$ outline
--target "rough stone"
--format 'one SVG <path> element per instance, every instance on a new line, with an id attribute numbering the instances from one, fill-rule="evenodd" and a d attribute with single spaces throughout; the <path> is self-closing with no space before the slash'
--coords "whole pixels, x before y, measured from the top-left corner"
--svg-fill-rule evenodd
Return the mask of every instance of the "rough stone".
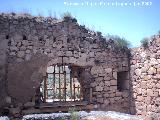
<path id="1" fill-rule="evenodd" d="M 136 69 L 135 72 L 136 75 L 139 76 L 141 75 L 141 69 Z"/>
<path id="2" fill-rule="evenodd" d="M 106 68 L 105 71 L 107 73 L 111 73 L 112 72 L 112 68 Z"/>
<path id="3" fill-rule="evenodd" d="M 18 51 L 17 56 L 21 58 L 24 57 L 25 53 L 24 51 Z"/>
<path id="4" fill-rule="evenodd" d="M 102 91 L 103 89 L 104 88 L 100 86 L 96 86 L 96 91 Z"/>
<path id="5" fill-rule="evenodd" d="M 149 68 L 148 73 L 149 74 L 151 75 L 156 73 L 156 69 L 154 67 L 150 67 L 152 68 Z"/>

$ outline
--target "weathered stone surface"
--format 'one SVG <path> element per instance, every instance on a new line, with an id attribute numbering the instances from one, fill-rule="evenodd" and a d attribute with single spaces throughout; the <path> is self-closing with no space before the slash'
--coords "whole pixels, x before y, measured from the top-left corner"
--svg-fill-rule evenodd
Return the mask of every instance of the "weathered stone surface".
<path id="1" fill-rule="evenodd" d="M 117 85 L 117 80 L 111 80 L 110 83 L 110 85 Z"/>
<path id="2" fill-rule="evenodd" d="M 6 99 L 6 103 L 11 104 L 12 100 L 11 101 L 11 97 L 8 96 L 4 99 Z"/>
<path id="3" fill-rule="evenodd" d="M 112 72 L 112 68 L 106 68 L 105 71 L 107 73 L 111 73 Z"/>
<path id="4" fill-rule="evenodd" d="M 29 107 L 34 107 L 35 105 L 35 103 L 33 102 L 28 102 L 24 104 L 24 107 L 28 108 Z"/>
<path id="5" fill-rule="evenodd" d="M 48 61 L 48 57 L 47 57 L 43 55 L 38 54 L 33 57 L 32 58 L 31 60 L 27 62 L 23 62 L 18 64 L 14 63 L 15 64 L 10 64 L 8 68 L 9 72 L 8 73 L 8 90 L 9 96 L 10 96 L 17 99 L 19 101 L 23 102 L 23 103 L 28 101 L 34 96 L 35 90 L 40 84 L 41 81 L 43 76 L 42 76 L 43 74 L 38 72 L 41 67 L 45 67 Z M 34 82 L 33 79 L 31 77 L 33 76 L 34 73 L 37 77 L 34 78 Z M 18 88 L 16 85 L 18 82 Z"/>
<path id="6" fill-rule="evenodd" d="M 113 77 L 116 81 L 117 79 L 117 72 L 113 72 Z"/>
<path id="7" fill-rule="evenodd" d="M 18 51 L 17 56 L 21 58 L 24 57 L 25 53 L 24 51 Z"/>
<path id="8" fill-rule="evenodd" d="M 156 73 L 156 69 L 154 67 L 150 67 L 148 71 L 148 74 L 151 75 Z"/>
<path id="9" fill-rule="evenodd" d="M 99 86 L 96 86 L 96 91 L 103 91 L 103 87 Z"/>
<path id="10" fill-rule="evenodd" d="M 5 98 L 7 97 L 6 91 L 7 93 L 6 88 L 5 84 L 7 83 L 5 83 L 6 81 L 6 73 L 7 67 L 6 69 L 7 59 L 7 50 L 8 40 L 4 39 L 3 36 L 0 36 L 0 106 L 4 106 L 4 105 L 6 102 Z"/>
<path id="11" fill-rule="evenodd" d="M 136 69 L 135 72 L 136 75 L 139 76 L 141 75 L 141 69 Z"/>
<path id="12" fill-rule="evenodd" d="M 138 115 L 139 114 L 140 114 L 144 116 L 148 116 L 150 112 L 151 113 L 156 113 L 157 109 L 155 106 L 158 106 L 155 104 L 159 104 L 158 100 L 159 96 L 160 89 L 159 86 L 159 77 L 160 73 L 159 66 L 159 55 L 160 57 L 159 49 L 160 49 L 156 44 L 157 41 L 160 41 L 156 38 L 154 38 L 149 46 L 147 50 L 142 48 L 134 49 L 132 49 L 132 57 L 130 61 L 131 65 L 132 63 L 132 68 L 130 72 L 131 74 L 131 81 L 133 83 L 131 87 L 133 88 L 131 92 L 132 92 L 132 99 L 136 102 L 134 102 L 136 106 L 134 107 L 135 106 L 131 107 L 134 108 Z M 146 53 L 143 55 L 141 54 Z M 133 75 L 134 73 L 134 76 L 132 76 Z"/>
<path id="13" fill-rule="evenodd" d="M 32 106 L 32 103 L 28 103 L 35 94 L 35 89 L 39 86 L 43 79 L 46 74 L 46 67 L 52 65 L 61 65 L 63 64 L 80 68 L 77 74 L 80 79 L 82 90 L 83 96 L 85 100 L 89 100 L 90 94 L 89 88 L 92 88 L 93 98 L 94 101 L 100 104 L 98 109 L 100 109 L 101 105 L 105 105 L 110 106 L 108 110 L 112 110 L 110 109 L 118 106 L 118 107 L 122 108 L 119 112 L 122 110 L 128 112 L 129 109 L 124 105 L 126 104 L 119 103 L 114 106 L 117 101 L 129 98 L 124 92 L 124 94 L 117 89 L 117 72 L 121 71 L 125 71 L 129 70 L 128 61 L 128 52 L 123 50 L 117 49 L 116 44 L 111 40 L 106 43 L 102 42 L 105 41 L 102 35 L 98 34 L 95 32 L 89 30 L 75 22 L 69 21 L 50 20 L 50 19 L 41 17 L 23 16 L 15 17 L 18 15 L 6 14 L 0 14 L 1 23 L 0 40 L 0 96 L 6 103 L 5 95 L 1 93 L 5 93 L 4 85 L 8 86 L 7 87 L 7 91 L 8 95 L 12 100 L 7 100 L 9 104 L 17 105 L 20 101 L 22 109 L 25 105 L 27 107 Z M 9 24 L 11 27 L 3 27 L 3 25 Z M 0 108 L 4 102 L 0 99 Z M 109 105 L 109 101 L 113 103 Z M 8 33 L 4 31 L 10 31 Z M 4 44 L 1 44 L 2 40 Z M 103 46 L 105 44 L 108 46 Z M 6 36 L 9 34 L 9 37 Z M 5 81 L 7 78 L 7 82 Z"/>

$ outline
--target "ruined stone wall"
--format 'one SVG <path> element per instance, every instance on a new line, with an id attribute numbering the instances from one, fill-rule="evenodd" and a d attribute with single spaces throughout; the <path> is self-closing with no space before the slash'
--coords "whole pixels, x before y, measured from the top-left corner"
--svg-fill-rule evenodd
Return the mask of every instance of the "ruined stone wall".
<path id="1" fill-rule="evenodd" d="M 0 14 L 0 28 L 1 26 L 0 36 L 5 36 L 5 41 L 8 41 L 7 54 L 7 70 L 6 87 L 8 95 L 11 97 L 11 104 L 18 104 L 28 102 L 33 97 L 35 93 L 35 89 L 39 86 L 40 82 L 45 74 L 47 66 L 54 65 L 62 63 L 62 55 L 64 64 L 70 64 L 78 66 L 85 66 L 85 70 L 82 74 L 82 83 L 84 83 L 82 87 L 87 92 L 84 92 L 85 96 L 89 99 L 88 91 L 90 87 L 93 89 L 93 97 L 92 101 L 98 105 L 98 109 L 112 110 L 124 112 L 129 112 L 129 82 L 126 83 L 128 87 L 124 90 L 121 91 L 117 89 L 117 72 L 122 71 L 129 71 L 128 61 L 128 55 L 126 51 L 119 49 L 117 45 L 111 40 L 107 42 L 103 36 L 99 33 L 94 32 L 87 29 L 83 26 L 80 26 L 74 18 L 66 17 L 62 20 L 58 20 L 51 18 L 36 17 L 28 15 L 8 14 Z M 129 81 L 129 75 L 126 79 Z M 0 37 L 0 41 L 2 41 L 2 37 Z"/>
<path id="2" fill-rule="evenodd" d="M 131 112 L 134 113 L 148 117 L 145 119 L 149 119 L 149 117 L 151 117 L 155 119 L 157 118 L 157 120 L 160 116 L 158 117 L 159 112 L 160 114 L 160 45 L 159 47 L 160 41 L 160 36 L 154 36 L 150 42 L 149 41 L 149 45 L 147 48 L 139 47 L 141 48 L 132 49 L 131 52 L 131 59 L 130 64 L 131 64 L 130 68 L 131 84 L 130 86 L 132 86 L 131 93 L 132 91 L 132 99 L 131 97 L 132 103 Z"/>

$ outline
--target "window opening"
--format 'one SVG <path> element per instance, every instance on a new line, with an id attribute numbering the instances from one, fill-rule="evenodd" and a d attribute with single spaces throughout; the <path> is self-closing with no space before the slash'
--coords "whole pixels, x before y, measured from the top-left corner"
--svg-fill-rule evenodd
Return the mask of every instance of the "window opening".
<path id="1" fill-rule="evenodd" d="M 45 102 L 62 101 L 81 101 L 83 99 L 82 96 L 81 87 L 78 76 L 78 71 L 77 67 L 73 66 L 63 65 L 54 65 L 49 67 L 48 66 L 46 76 L 42 84 L 40 89 L 43 94 L 44 100 Z"/>
<path id="2" fill-rule="evenodd" d="M 121 71 L 123 72 L 118 72 L 117 75 L 117 88 L 120 92 L 121 91 L 125 90 L 129 88 L 129 83 L 128 72 L 126 71 Z"/>

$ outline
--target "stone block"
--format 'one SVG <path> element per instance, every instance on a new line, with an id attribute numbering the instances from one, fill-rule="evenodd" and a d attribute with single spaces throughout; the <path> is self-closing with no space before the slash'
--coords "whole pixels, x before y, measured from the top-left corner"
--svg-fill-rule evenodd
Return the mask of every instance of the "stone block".
<path id="1" fill-rule="evenodd" d="M 11 46 L 10 49 L 12 51 L 18 51 L 18 48 L 15 46 Z"/>
<path id="2" fill-rule="evenodd" d="M 158 92 L 156 92 L 154 91 L 152 96 L 154 97 L 158 97 Z"/>
<path id="3" fill-rule="evenodd" d="M 123 61 L 122 64 L 122 66 L 128 66 L 128 61 Z"/>
<path id="4" fill-rule="evenodd" d="M 116 96 L 122 96 L 122 92 L 116 91 Z"/>
<path id="5" fill-rule="evenodd" d="M 147 82 L 146 81 L 142 81 L 141 84 L 141 88 L 145 88 L 144 89 L 147 87 Z"/>
<path id="6" fill-rule="evenodd" d="M 109 105 L 110 102 L 109 99 L 105 99 L 104 102 L 105 105 Z"/>
<path id="7" fill-rule="evenodd" d="M 103 95 L 106 99 L 107 97 L 108 99 L 109 95 L 108 93 L 104 93 Z"/>
<path id="8" fill-rule="evenodd" d="M 143 80 L 148 81 L 151 77 L 149 75 L 145 75 L 143 78 Z"/>
<path id="9" fill-rule="evenodd" d="M 156 86 L 157 89 L 160 89 L 160 83 L 157 83 Z"/>
<path id="10" fill-rule="evenodd" d="M 110 89 L 110 87 L 106 86 L 104 86 L 104 91 L 109 91 Z M 108 93 L 107 92 L 107 94 L 108 94 Z"/>
<path id="11" fill-rule="evenodd" d="M 33 46 L 28 46 L 27 49 L 32 50 L 33 48 Z"/>
<path id="12" fill-rule="evenodd" d="M 105 76 L 104 79 L 106 81 L 110 81 L 112 79 L 108 76 Z"/>
<path id="13" fill-rule="evenodd" d="M 16 52 L 10 52 L 9 55 L 14 56 L 16 55 Z"/>
<path id="14" fill-rule="evenodd" d="M 110 83 L 111 86 L 113 86 L 117 85 L 117 80 L 111 80 Z"/>
<path id="15" fill-rule="evenodd" d="M 21 50 L 19 51 L 25 51 L 26 49 L 26 47 L 25 46 L 21 46 L 19 49 Z"/>
<path id="16" fill-rule="evenodd" d="M 153 92 L 152 89 L 147 89 L 147 95 L 149 96 L 153 96 Z"/>
<path id="17" fill-rule="evenodd" d="M 105 86 L 110 86 L 110 81 L 105 81 Z"/>
<path id="18" fill-rule="evenodd" d="M 6 103 L 11 104 L 12 100 L 11 102 L 11 97 L 8 96 L 4 99 L 6 99 Z"/>
<path id="19" fill-rule="evenodd" d="M 106 68 L 105 71 L 107 73 L 111 73 L 112 72 L 112 68 Z"/>
<path id="20" fill-rule="evenodd" d="M 115 100 L 118 101 L 122 99 L 122 97 L 114 97 Z"/>
<path id="21" fill-rule="evenodd" d="M 109 98 L 110 103 L 114 103 L 115 101 L 115 99 L 113 98 Z"/>
<path id="22" fill-rule="evenodd" d="M 103 87 L 101 86 L 96 86 L 96 91 L 103 91 Z"/>
<path id="23" fill-rule="evenodd" d="M 75 64 L 77 63 L 77 59 L 73 57 L 70 57 L 69 59 L 70 63 Z"/>
<path id="24" fill-rule="evenodd" d="M 95 57 L 95 56 L 94 52 L 90 52 L 89 55 L 89 57 Z"/>
<path id="25" fill-rule="evenodd" d="M 27 61 L 29 61 L 31 59 L 32 55 L 30 54 L 26 54 L 25 59 Z"/>
<path id="26" fill-rule="evenodd" d="M 94 81 L 94 83 L 91 83 L 91 87 L 95 87 L 97 85 Z"/>
<path id="27" fill-rule="evenodd" d="M 103 77 L 99 77 L 95 79 L 95 81 L 99 82 L 103 81 Z"/>
<path id="28" fill-rule="evenodd" d="M 99 103 L 103 103 L 104 102 L 103 98 L 97 98 L 97 102 Z"/>
<path id="29" fill-rule="evenodd" d="M 113 77 L 116 81 L 117 79 L 117 72 L 113 72 Z"/>
<path id="30" fill-rule="evenodd" d="M 72 52 L 71 51 L 67 51 L 66 54 L 66 56 L 71 57 L 72 56 Z"/>
<path id="31" fill-rule="evenodd" d="M 115 93 L 111 93 L 110 95 L 109 93 L 109 97 L 113 98 L 117 95 Z"/>
<path id="32" fill-rule="evenodd" d="M 139 76 L 141 75 L 141 69 L 136 69 L 135 72 L 136 75 Z"/>
<path id="33" fill-rule="evenodd" d="M 142 101 L 145 99 L 141 96 L 137 96 L 137 101 L 143 102 Z"/>
<path id="34" fill-rule="evenodd" d="M 115 91 L 117 88 L 117 86 L 110 86 L 110 91 Z"/>
<path id="35" fill-rule="evenodd" d="M 156 69 L 154 67 L 150 67 L 148 71 L 148 75 L 149 73 L 151 75 L 156 73 Z"/>
<path id="36" fill-rule="evenodd" d="M 15 41 L 16 40 L 19 40 L 17 41 L 22 40 L 22 38 L 23 36 L 19 34 L 17 34 L 15 33 L 13 37 Z"/>
<path id="37" fill-rule="evenodd" d="M 122 96 L 124 97 L 128 97 L 129 95 L 129 93 L 127 92 L 122 92 Z"/>
<path id="38" fill-rule="evenodd" d="M 24 51 L 18 51 L 17 54 L 17 56 L 21 58 L 24 57 L 25 53 Z"/>

